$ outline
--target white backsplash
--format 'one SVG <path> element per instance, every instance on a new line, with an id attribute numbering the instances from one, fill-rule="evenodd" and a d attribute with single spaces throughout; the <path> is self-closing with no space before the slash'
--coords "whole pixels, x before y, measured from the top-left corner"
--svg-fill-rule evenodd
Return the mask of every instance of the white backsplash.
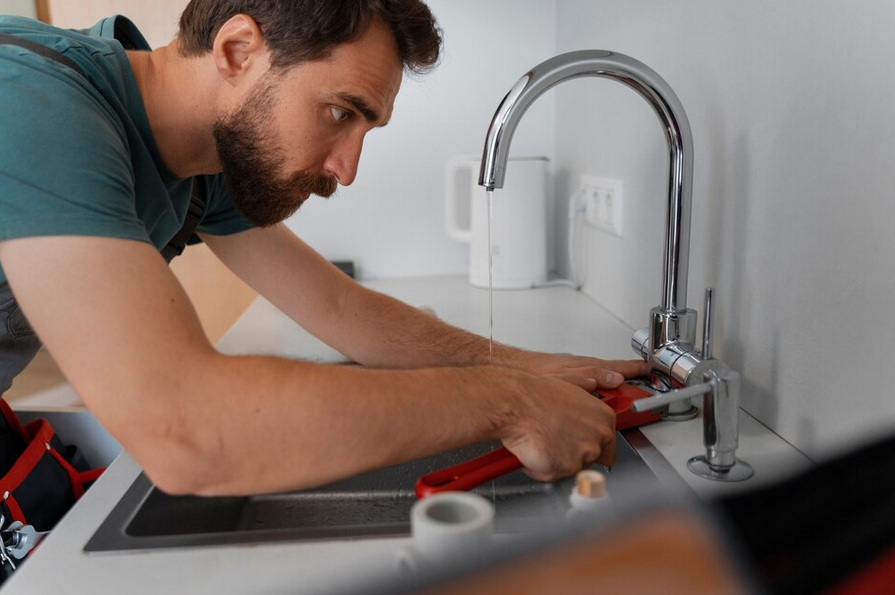
<path id="1" fill-rule="evenodd" d="M 845 3 L 837 0 L 684 2 L 595 0 L 559 0 L 557 53 L 585 48 L 623 52 L 649 65 L 667 80 L 683 102 L 693 130 L 695 155 L 689 294 L 688 305 L 702 311 L 702 288 L 716 286 L 716 354 L 744 374 L 744 408 L 814 459 L 879 432 L 895 432 L 895 400 L 887 372 L 892 365 L 890 341 L 895 335 L 891 304 L 895 301 L 895 175 L 895 113 L 888 98 L 895 96 L 895 76 L 890 57 L 895 54 L 895 5 L 888 2 Z M 585 291 L 634 327 L 646 326 L 648 309 L 659 303 L 668 159 L 663 132 L 647 104 L 629 89 L 609 80 L 578 80 L 557 89 L 557 137 L 558 193 L 561 197 L 576 188 L 580 174 L 597 174 L 624 180 L 626 233 L 622 240 L 587 228 L 579 248 L 584 261 Z"/>

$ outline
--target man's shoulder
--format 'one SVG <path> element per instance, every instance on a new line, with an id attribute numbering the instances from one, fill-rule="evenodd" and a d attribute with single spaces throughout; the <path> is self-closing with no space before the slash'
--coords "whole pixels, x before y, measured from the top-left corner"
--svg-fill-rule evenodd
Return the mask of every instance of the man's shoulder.
<path id="1" fill-rule="evenodd" d="M 89 67 L 85 57 L 93 52 L 75 31 L 65 37 L 55 28 L 28 20 L 0 18 L 0 31 L 45 46 L 75 62 L 81 68 L 77 70 L 52 57 L 15 44 L 0 45 L 0 135 L 4 140 L 0 145 L 0 239 L 37 235 L 104 233 L 110 235 L 123 228 L 131 237 L 139 237 L 141 231 L 134 225 L 133 170 L 130 158 L 133 136 L 128 134 L 127 80 L 114 77 L 115 59 L 103 66 L 103 57 L 94 55 L 95 66 Z"/>
<path id="2" fill-rule="evenodd" d="M 40 121 L 55 120 L 60 134 L 84 127 L 74 125 L 73 120 L 86 120 L 96 126 L 98 132 L 111 132 L 120 138 L 122 131 L 121 121 L 142 118 L 142 104 L 124 47 L 116 36 L 120 36 L 130 44 L 146 44 L 138 30 L 125 17 L 111 17 L 100 21 L 90 29 L 81 31 L 62 29 L 21 17 L 0 17 L 0 33 L 27 41 L 25 45 L 0 43 L 0 106 L 0 124 L 21 128 L 23 119 L 40 128 Z M 48 48 L 49 52 L 34 51 L 35 44 Z M 20 124 L 10 123 L 11 118 L 16 118 Z"/>
<path id="3" fill-rule="evenodd" d="M 137 27 L 131 20 L 122 15 L 116 15 L 102 19 L 90 28 L 81 32 L 93 38 L 109 39 L 113 39 L 120 43 L 126 50 L 151 50 L 151 46 Z"/>
<path id="4" fill-rule="evenodd" d="M 107 54 L 112 51 L 109 43 L 112 38 L 97 34 L 101 27 L 97 29 L 100 24 L 90 29 L 84 30 L 64 29 L 52 26 L 35 20 L 22 17 L 6 16 L 0 16 L 0 33 L 12 36 L 44 46 L 56 52 L 67 55 L 71 58 L 77 60 L 81 51 L 88 56 L 97 54 Z M 21 49 L 6 47 L 6 52 L 21 52 Z"/>
<path id="5" fill-rule="evenodd" d="M 99 89 L 124 86 L 132 75 L 125 50 L 131 49 L 146 50 L 151 48 L 135 25 L 125 17 L 117 15 L 100 20 L 91 28 L 79 30 L 58 28 L 32 19 L 20 17 L 0 16 L 0 32 L 44 47 L 74 63 L 79 74 L 92 86 Z M 0 79 L 6 71 L 6 78 L 18 76 L 21 69 L 42 71 L 47 74 L 63 77 L 73 74 L 59 67 L 59 60 L 37 55 L 26 47 L 0 44 Z"/>
<path id="6" fill-rule="evenodd" d="M 114 41 L 126 49 L 141 50 L 151 50 L 150 45 L 138 28 L 131 20 L 122 15 L 115 15 L 101 19 L 91 27 L 79 29 L 69 29 L 57 27 L 37 20 L 18 16 L 0 15 L 0 32 L 29 39 L 63 51 L 69 46 L 103 47 Z"/>

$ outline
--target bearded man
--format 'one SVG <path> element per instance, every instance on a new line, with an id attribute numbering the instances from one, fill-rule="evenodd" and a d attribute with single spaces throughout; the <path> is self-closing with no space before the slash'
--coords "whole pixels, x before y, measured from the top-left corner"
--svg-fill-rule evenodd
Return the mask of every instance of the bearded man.
<path id="1" fill-rule="evenodd" d="M 497 344 L 490 361 L 488 341 L 353 282 L 281 224 L 312 194 L 327 196 L 355 179 L 364 137 L 388 124 L 405 71 L 424 72 L 437 63 L 442 38 L 430 10 L 420 0 L 192 0 L 181 17 L 178 37 L 170 44 L 152 51 L 134 25 L 121 16 L 104 20 L 88 31 L 67 31 L 22 18 L 0 17 L 0 307 L 8 318 L 0 333 L 0 394 L 43 342 L 91 411 L 164 491 L 177 494 L 242 494 L 299 489 L 486 439 L 501 439 L 535 479 L 552 480 L 615 458 L 614 413 L 589 392 L 620 385 L 625 377 L 645 374 L 644 362 L 609 362 L 587 357 L 533 353 Z M 184 292 L 166 264 L 189 240 L 203 240 L 228 267 L 300 325 L 362 366 L 326 365 L 272 357 L 223 355 L 210 345 Z"/>

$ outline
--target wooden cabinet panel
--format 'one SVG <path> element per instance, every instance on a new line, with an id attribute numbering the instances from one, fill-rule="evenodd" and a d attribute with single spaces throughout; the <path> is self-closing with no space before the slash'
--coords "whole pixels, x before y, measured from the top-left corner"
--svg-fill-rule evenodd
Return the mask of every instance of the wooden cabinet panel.
<path id="1" fill-rule="evenodd" d="M 223 265 L 205 245 L 201 244 L 188 247 L 183 254 L 172 262 L 171 268 L 188 294 L 198 314 L 204 330 L 212 343 L 216 343 L 226 331 L 245 310 L 257 294 Z"/>

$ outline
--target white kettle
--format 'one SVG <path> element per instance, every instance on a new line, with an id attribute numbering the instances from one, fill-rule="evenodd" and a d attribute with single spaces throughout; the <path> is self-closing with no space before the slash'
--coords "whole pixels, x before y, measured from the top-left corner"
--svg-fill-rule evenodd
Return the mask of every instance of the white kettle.
<path id="1" fill-rule="evenodd" d="M 518 289 L 529 288 L 546 281 L 548 276 L 547 212 L 547 173 L 548 159 L 544 157 L 509 157 L 504 188 L 494 190 L 492 200 L 491 240 L 493 289 Z M 452 158 L 447 168 L 446 203 L 446 227 L 450 238 L 470 244 L 469 281 L 473 286 L 487 288 L 489 284 L 488 203 L 485 189 L 478 185 L 480 159 L 471 155 Z M 464 184 L 457 181 L 465 177 L 470 181 Z"/>

